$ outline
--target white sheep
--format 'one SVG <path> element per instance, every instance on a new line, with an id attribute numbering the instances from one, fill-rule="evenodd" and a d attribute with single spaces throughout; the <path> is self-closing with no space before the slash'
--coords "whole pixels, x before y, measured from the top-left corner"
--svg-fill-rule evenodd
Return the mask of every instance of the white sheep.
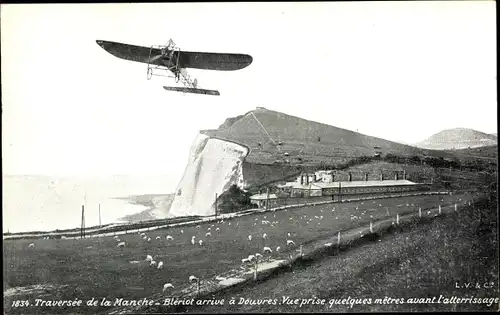
<path id="1" fill-rule="evenodd" d="M 200 228 L 200 225 L 197 225 L 196 228 Z"/>
<path id="2" fill-rule="evenodd" d="M 172 289 L 175 287 L 170 283 L 166 283 L 163 287 L 163 291 L 164 293 L 167 289 L 171 288 L 169 289 Z"/>
<path id="3" fill-rule="evenodd" d="M 280 246 L 277 246 L 276 251 L 279 252 L 280 250 Z"/>
<path id="4" fill-rule="evenodd" d="M 255 256 L 257 259 L 260 258 L 262 258 L 262 255 L 260 253 L 256 253 Z"/>
<path id="5" fill-rule="evenodd" d="M 325 243 L 324 246 L 328 247 L 332 246 L 332 243 Z"/>
<path id="6" fill-rule="evenodd" d="M 140 235 L 141 237 L 145 237 L 146 235 L 143 231 Z"/>
<path id="7" fill-rule="evenodd" d="M 158 264 L 157 269 L 162 269 L 163 267 L 163 263 L 161 260 Z"/>
<path id="8" fill-rule="evenodd" d="M 231 223 L 231 222 L 229 222 L 228 224 L 230 227 Z M 238 224 L 238 223 L 237 222 L 237 224 Z"/>
<path id="9" fill-rule="evenodd" d="M 208 237 L 209 236 L 211 236 L 211 234 L 212 233 L 208 232 L 204 235 Z"/>
<path id="10" fill-rule="evenodd" d="M 114 236 L 114 239 L 118 239 L 119 237 L 118 236 Z"/>
<path id="11" fill-rule="evenodd" d="M 153 259 L 151 255 L 147 255 L 145 261 L 152 261 Z"/>
<path id="12" fill-rule="evenodd" d="M 149 236 L 147 240 L 149 243 L 151 240 L 151 238 Z"/>
<path id="13" fill-rule="evenodd" d="M 272 253 L 272 249 L 268 247 L 264 247 L 263 252 L 266 253 L 267 252 Z"/>
<path id="14" fill-rule="evenodd" d="M 125 244 L 125 242 L 121 242 L 117 244 L 117 247 L 125 247 L 126 242 Z"/>
<path id="15" fill-rule="evenodd" d="M 262 236 L 263 239 L 266 239 L 267 235 L 265 232 Z"/>
<path id="16" fill-rule="evenodd" d="M 293 240 L 287 240 L 287 246 L 294 245 L 296 245 Z"/>
<path id="17" fill-rule="evenodd" d="M 192 245 L 195 245 L 195 237 L 193 236 L 191 240 Z"/>
<path id="18" fill-rule="evenodd" d="M 197 282 L 200 280 L 198 278 L 192 275 L 189 277 L 189 281 L 192 283 L 193 282 Z"/>
<path id="19" fill-rule="evenodd" d="M 166 238 L 168 240 L 173 240 L 173 237 L 171 235 L 167 235 Z"/>
<path id="20" fill-rule="evenodd" d="M 288 231 L 287 236 L 290 237 L 291 235 L 290 231 L 289 233 Z"/>
<path id="21" fill-rule="evenodd" d="M 180 231 L 182 235 L 184 233 L 185 232 L 181 229 Z"/>
<path id="22" fill-rule="evenodd" d="M 217 232 L 220 231 L 220 228 L 217 227 L 216 230 Z"/>
<path id="23" fill-rule="evenodd" d="M 160 240 L 161 238 L 162 237 L 158 236 L 157 235 L 156 240 Z"/>
<path id="24" fill-rule="evenodd" d="M 243 259 L 242 260 L 243 265 L 245 263 L 247 263 L 251 261 L 247 258 L 245 258 Z"/>
<path id="25" fill-rule="evenodd" d="M 203 245 L 203 241 L 201 240 L 199 240 L 199 245 L 202 246 Z"/>
<path id="26" fill-rule="evenodd" d="M 152 260 L 150 263 L 150 266 L 156 266 L 156 261 Z"/>
<path id="27" fill-rule="evenodd" d="M 33 248 L 36 246 L 34 245 L 36 244 L 32 243 L 30 244 L 29 244 L 28 248 Z"/>
<path id="28" fill-rule="evenodd" d="M 253 261 L 255 258 L 255 256 L 253 255 L 249 255 L 248 258 L 249 261 Z"/>
<path id="29" fill-rule="evenodd" d="M 211 227 L 208 227 L 207 231 L 210 231 L 211 229 Z"/>
<path id="30" fill-rule="evenodd" d="M 252 236 L 250 234 L 248 237 L 248 241 L 251 241 L 252 240 Z"/>

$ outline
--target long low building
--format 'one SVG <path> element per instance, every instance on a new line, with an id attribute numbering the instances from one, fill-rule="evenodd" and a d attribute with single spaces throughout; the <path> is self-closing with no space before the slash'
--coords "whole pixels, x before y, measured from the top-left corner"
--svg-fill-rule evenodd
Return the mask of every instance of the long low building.
<path id="1" fill-rule="evenodd" d="M 317 182 L 306 184 L 302 184 L 295 182 L 291 182 L 281 186 L 282 189 L 289 192 L 291 197 L 303 197 L 328 196 L 342 194 L 354 194 L 375 193 L 396 192 L 400 192 L 421 190 L 425 188 L 425 185 L 412 182 L 408 180 L 385 180 L 381 181 L 372 180 L 368 181 L 352 181 L 330 182 Z"/>
<path id="2" fill-rule="evenodd" d="M 324 181 L 312 184 L 322 189 L 322 196 L 342 193 L 343 194 L 358 194 L 367 193 L 390 192 L 396 192 L 413 191 L 422 189 L 423 185 L 406 180 L 386 180 L 382 181 L 349 181 L 325 183 Z"/>

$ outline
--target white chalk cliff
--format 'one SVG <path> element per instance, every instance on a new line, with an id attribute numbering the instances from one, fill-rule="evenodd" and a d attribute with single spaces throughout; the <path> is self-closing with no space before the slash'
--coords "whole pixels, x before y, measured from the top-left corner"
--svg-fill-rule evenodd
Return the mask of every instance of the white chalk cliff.
<path id="1" fill-rule="evenodd" d="M 214 202 L 216 194 L 220 195 L 232 185 L 236 184 L 240 187 L 243 183 L 242 162 L 249 152 L 246 147 L 227 141 L 211 138 L 200 133 L 196 138 L 191 147 L 188 164 L 181 180 L 175 192 L 175 196 L 169 211 L 169 217 L 173 217 L 193 215 L 206 216 L 215 214 Z"/>

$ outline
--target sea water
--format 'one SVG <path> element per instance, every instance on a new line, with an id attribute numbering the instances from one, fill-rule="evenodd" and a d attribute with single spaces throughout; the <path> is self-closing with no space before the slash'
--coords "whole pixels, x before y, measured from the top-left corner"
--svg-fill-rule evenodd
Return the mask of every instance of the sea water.
<path id="1" fill-rule="evenodd" d="M 82 205 L 85 205 L 85 226 L 89 227 L 99 225 L 99 203 L 101 211 L 101 223 L 105 224 L 117 222 L 124 216 L 137 213 L 146 210 L 146 206 L 127 203 L 126 199 L 115 199 L 119 197 L 126 197 L 132 195 L 170 193 L 169 187 L 175 187 L 177 179 L 173 179 L 166 176 L 115 176 L 87 178 L 83 177 L 57 177 L 32 175 L 28 176 L 12 175 L 3 175 L 3 232 L 50 231 L 57 229 L 69 229 L 81 227 Z"/>

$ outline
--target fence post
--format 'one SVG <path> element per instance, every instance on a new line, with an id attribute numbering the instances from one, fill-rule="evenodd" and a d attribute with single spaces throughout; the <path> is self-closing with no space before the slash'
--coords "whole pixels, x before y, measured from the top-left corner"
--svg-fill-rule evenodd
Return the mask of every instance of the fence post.
<path id="1" fill-rule="evenodd" d="M 457 204 L 455 203 L 454 207 L 454 211 L 457 212 Z"/>
<path id="2" fill-rule="evenodd" d="M 441 205 L 439 205 L 438 210 L 440 216 L 441 214 Z"/>
<path id="3" fill-rule="evenodd" d="M 300 248 L 300 256 L 302 260 L 303 257 L 303 246 L 301 243 Z"/>
<path id="4" fill-rule="evenodd" d="M 420 208 L 419 206 L 419 218 L 423 217 L 422 216 L 421 206 Z"/>
<path id="5" fill-rule="evenodd" d="M 340 245 L 340 232 L 338 232 L 337 240 L 337 244 Z"/>
<path id="6" fill-rule="evenodd" d="M 370 233 L 373 233 L 373 225 L 371 221 L 370 222 Z"/>
<path id="7" fill-rule="evenodd" d="M 255 261 L 254 276 L 254 280 L 258 279 L 257 278 L 257 272 L 258 262 L 257 257 Z"/>
<path id="8" fill-rule="evenodd" d="M 396 219 L 396 224 L 399 225 L 399 214 L 397 214 Z"/>

